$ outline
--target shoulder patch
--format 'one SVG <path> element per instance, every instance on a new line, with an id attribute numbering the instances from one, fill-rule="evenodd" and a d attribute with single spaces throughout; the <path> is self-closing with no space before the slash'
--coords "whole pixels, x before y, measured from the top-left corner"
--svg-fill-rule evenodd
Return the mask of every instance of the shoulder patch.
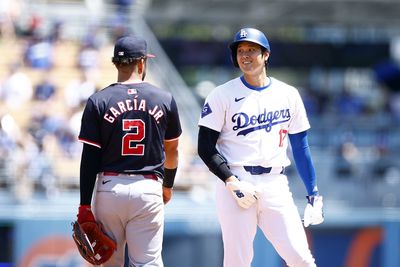
<path id="1" fill-rule="evenodd" d="M 208 103 L 205 103 L 205 105 L 203 107 L 201 115 L 201 118 L 203 118 L 208 115 L 212 113 L 212 109 L 210 107 Z"/>

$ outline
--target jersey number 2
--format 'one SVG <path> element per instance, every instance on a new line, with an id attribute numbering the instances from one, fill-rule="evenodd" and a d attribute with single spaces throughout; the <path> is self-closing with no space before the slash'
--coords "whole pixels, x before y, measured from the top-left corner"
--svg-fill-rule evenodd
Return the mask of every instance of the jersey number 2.
<path id="1" fill-rule="evenodd" d="M 144 155 L 144 151 L 145 145 L 137 143 L 140 142 L 144 139 L 145 135 L 145 124 L 142 120 L 138 119 L 124 119 L 123 122 L 123 132 L 135 130 L 131 132 L 125 134 L 122 139 L 122 155 L 127 156 L 140 156 Z"/>

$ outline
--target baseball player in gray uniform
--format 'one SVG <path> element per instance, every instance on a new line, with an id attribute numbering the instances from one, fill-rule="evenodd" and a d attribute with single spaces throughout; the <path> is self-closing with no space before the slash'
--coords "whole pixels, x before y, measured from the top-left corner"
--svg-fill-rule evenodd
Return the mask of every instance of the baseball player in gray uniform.
<path id="1" fill-rule="evenodd" d="M 128 244 L 129 266 L 143 266 L 162 267 L 163 263 L 161 255 L 164 224 L 164 205 L 172 198 L 172 189 L 178 164 L 178 139 L 182 132 L 176 103 L 171 94 L 144 81 L 146 74 L 147 58 L 152 57 L 147 51 L 147 45 L 144 39 L 134 36 L 125 36 L 116 41 L 112 61 L 118 72 L 117 82 L 92 95 L 88 100 L 83 115 L 79 139 L 83 144 L 80 174 L 80 204 L 76 220 L 81 224 L 85 222 L 99 222 L 104 230 L 117 244 L 117 249 L 104 266 L 124 266 L 125 256 L 125 245 Z"/>
<path id="2" fill-rule="evenodd" d="M 316 177 L 307 140 L 307 131 L 310 126 L 302 100 L 297 89 L 285 83 L 267 75 L 268 63 L 271 51 L 268 40 L 262 31 L 252 28 L 243 28 L 237 32 L 230 46 L 233 64 L 242 71 L 242 75 L 215 88 L 206 98 L 199 122 L 198 154 L 211 171 L 217 176 L 216 196 L 217 214 L 221 227 L 224 249 L 224 267 L 250 267 L 253 256 L 253 242 L 258 226 L 289 267 L 307 267 L 316 266 L 315 261 L 310 251 L 303 226 L 318 224 L 323 222 L 322 199 L 318 191 Z M 287 153 L 289 139 L 292 148 L 294 161 L 307 190 L 307 204 L 304 213 L 303 224 L 293 199 L 284 170 L 290 163 Z"/>

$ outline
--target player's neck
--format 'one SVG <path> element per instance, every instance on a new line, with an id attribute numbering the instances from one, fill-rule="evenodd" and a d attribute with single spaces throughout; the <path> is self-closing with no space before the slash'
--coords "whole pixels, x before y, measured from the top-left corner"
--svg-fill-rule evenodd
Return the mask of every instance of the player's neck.
<path id="1" fill-rule="evenodd" d="M 142 78 L 140 76 L 136 75 L 127 76 L 125 75 L 118 75 L 118 77 L 117 82 L 120 83 L 126 84 L 135 83 L 139 83 L 143 82 Z"/>
<path id="2" fill-rule="evenodd" d="M 145 76 L 144 65 L 139 63 L 136 67 L 136 65 L 129 65 L 123 66 L 118 68 L 118 71 L 117 82 L 120 83 L 128 84 L 133 83 L 139 83 L 143 82 Z"/>
<path id="3" fill-rule="evenodd" d="M 140 83 L 144 82 L 140 79 L 128 79 L 126 80 L 118 80 L 117 82 L 121 84 L 130 84 L 136 83 Z"/>
<path id="4" fill-rule="evenodd" d="M 263 87 L 267 86 L 270 82 L 269 78 L 267 77 L 266 73 L 263 73 L 259 75 L 248 75 L 244 74 L 243 76 L 246 82 L 250 85 L 256 87 Z"/>

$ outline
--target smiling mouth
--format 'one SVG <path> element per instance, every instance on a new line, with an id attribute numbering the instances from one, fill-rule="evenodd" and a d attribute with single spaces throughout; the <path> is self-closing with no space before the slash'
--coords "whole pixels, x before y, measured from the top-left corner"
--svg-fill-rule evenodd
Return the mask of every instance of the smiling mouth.
<path id="1" fill-rule="evenodd" d="M 247 60 L 243 60 L 241 61 L 243 65 L 249 65 L 253 62 L 248 60 Z"/>

